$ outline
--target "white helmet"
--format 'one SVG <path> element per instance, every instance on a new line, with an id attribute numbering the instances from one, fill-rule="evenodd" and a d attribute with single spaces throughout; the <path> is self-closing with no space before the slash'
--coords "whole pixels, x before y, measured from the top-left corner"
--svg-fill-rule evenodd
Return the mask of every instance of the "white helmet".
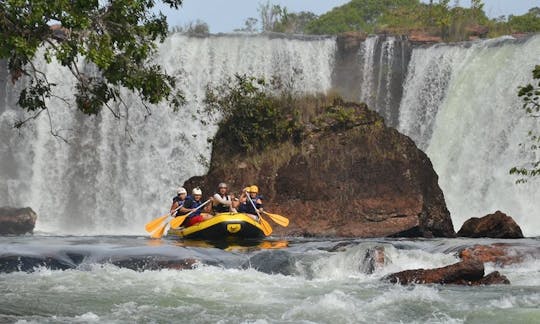
<path id="1" fill-rule="evenodd" d="M 202 190 L 199 188 L 195 188 L 192 190 L 192 194 L 195 195 L 202 195 Z"/>
<path id="2" fill-rule="evenodd" d="M 187 190 L 183 187 L 179 187 L 178 189 L 177 187 L 177 194 L 187 194 Z"/>

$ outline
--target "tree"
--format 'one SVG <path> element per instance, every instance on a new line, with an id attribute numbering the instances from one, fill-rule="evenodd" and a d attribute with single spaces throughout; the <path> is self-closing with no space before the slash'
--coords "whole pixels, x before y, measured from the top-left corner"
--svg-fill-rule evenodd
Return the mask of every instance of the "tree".
<path id="1" fill-rule="evenodd" d="M 260 4 L 258 9 L 261 20 L 262 26 L 262 32 L 271 32 L 275 30 L 276 25 L 283 17 L 287 15 L 287 9 L 283 8 L 279 5 L 274 5 L 267 1 L 266 4 Z"/>
<path id="2" fill-rule="evenodd" d="M 237 32 L 257 33 L 257 29 L 258 19 L 251 17 L 250 17 L 246 19 L 244 23 L 244 28 L 235 29 L 234 31 Z"/>
<path id="3" fill-rule="evenodd" d="M 522 108 L 527 116 L 535 119 L 535 126 L 539 126 L 537 118 L 540 118 L 540 65 L 537 65 L 533 71 L 533 82 L 524 86 L 519 88 L 518 96 L 522 98 L 523 103 Z M 530 143 L 528 148 L 535 157 L 533 161 L 529 162 L 527 166 L 515 167 L 510 170 L 510 174 L 515 174 L 524 177 L 534 177 L 540 175 L 540 129 L 536 128 L 529 131 L 527 136 Z M 525 178 L 521 178 L 517 182 L 526 182 Z M 521 146 L 525 146 L 524 144 L 520 144 Z"/>
<path id="4" fill-rule="evenodd" d="M 274 30 L 272 31 L 293 34 L 305 34 L 307 25 L 319 17 L 311 12 L 307 11 L 303 11 L 296 13 L 289 13 L 284 9 L 285 14 L 281 18 L 281 19 L 274 24 Z"/>
<path id="5" fill-rule="evenodd" d="M 59 98 L 70 106 L 74 106 L 85 114 L 92 115 L 99 113 L 106 106 L 116 117 L 120 117 L 119 109 L 113 109 L 109 102 L 122 103 L 120 88 L 126 88 L 138 94 L 145 107 L 149 110 L 148 104 L 155 104 L 167 99 L 176 109 L 181 105 L 184 99 L 181 93 L 175 91 L 175 78 L 166 74 L 160 66 L 149 61 L 156 50 L 156 41 L 163 41 L 167 34 L 168 28 L 165 17 L 161 12 L 157 14 L 151 12 L 156 2 L 152 0 L 85 0 L 81 1 L 59 0 L 55 1 L 33 0 L 2 0 L 0 6 L 0 59 L 6 59 L 12 82 L 24 82 L 26 87 L 21 91 L 18 102 L 19 106 L 32 114 L 27 119 L 18 121 L 15 126 L 20 127 L 29 120 L 35 118 L 48 109 L 47 99 L 58 97 L 53 91 L 56 84 L 49 82 L 48 77 L 33 64 L 39 49 L 43 49 L 43 56 L 48 64 L 55 60 L 68 69 L 76 80 L 74 98 Z M 78 68 L 81 60 L 95 67 L 99 73 L 90 74 Z M 182 3 L 182 0 L 160 0 L 165 4 L 177 10 Z"/>

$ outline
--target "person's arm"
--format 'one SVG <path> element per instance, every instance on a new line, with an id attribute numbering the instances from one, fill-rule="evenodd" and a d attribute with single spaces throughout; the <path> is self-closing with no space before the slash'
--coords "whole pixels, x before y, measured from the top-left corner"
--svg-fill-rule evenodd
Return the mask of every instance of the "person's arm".
<path id="1" fill-rule="evenodd" d="M 181 214 L 185 214 L 191 212 L 192 200 L 188 199 L 187 198 L 184 202 L 183 206 L 179 210 Z"/>
<path id="2" fill-rule="evenodd" d="M 225 205 L 231 205 L 231 200 L 227 200 L 223 198 L 217 193 L 212 197 L 213 201 L 213 202 Z"/>
<path id="3" fill-rule="evenodd" d="M 176 200 L 174 201 L 173 202 L 170 209 L 170 213 L 173 214 L 173 213 L 179 206 L 177 201 Z"/>

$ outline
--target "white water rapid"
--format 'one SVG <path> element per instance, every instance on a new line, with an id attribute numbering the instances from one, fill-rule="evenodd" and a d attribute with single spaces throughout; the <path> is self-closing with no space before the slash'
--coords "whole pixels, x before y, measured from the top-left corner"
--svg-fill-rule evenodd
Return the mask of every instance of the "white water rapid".
<path id="1" fill-rule="evenodd" d="M 51 136 L 48 116 L 44 114 L 29 127 L 18 133 L 11 128 L 12 122 L 22 114 L 16 106 L 17 91 L 8 80 L 5 68 L 0 66 L 0 205 L 31 206 L 39 215 L 37 231 L 73 234 L 141 234 L 144 223 L 165 213 L 175 188 L 191 176 L 203 174 L 211 152 L 207 140 L 216 132 L 215 126 L 205 126 L 196 119 L 208 83 L 217 83 L 236 72 L 268 77 L 277 74 L 288 80 L 293 77 L 296 89 L 305 92 L 324 92 L 335 86 L 336 72 L 348 73 L 347 68 L 336 69 L 337 46 L 334 38 L 287 39 L 264 36 L 216 36 L 192 38 L 176 34 L 165 40 L 156 59 L 170 74 L 180 77 L 180 88 L 186 93 L 189 104 L 178 113 L 163 105 L 153 108 L 150 117 L 132 96 L 125 99 L 130 113 L 119 121 L 106 111 L 97 117 L 84 117 L 53 100 L 52 126 L 69 139 L 69 145 Z M 357 96 L 371 104 L 392 125 L 411 137 L 431 158 L 457 231 L 466 218 L 483 216 L 498 209 L 514 217 L 527 236 L 540 235 L 540 187 L 537 179 L 522 185 L 513 184 L 516 178 L 508 174 L 508 169 L 531 159 L 519 146 L 533 123 L 520 110 L 521 100 L 516 96 L 518 86 L 531 81 L 531 72 L 540 55 L 540 34 L 524 39 L 503 38 L 469 43 L 412 48 L 405 39 L 379 36 L 369 37 L 360 47 L 357 57 Z M 71 82 L 65 82 L 67 72 L 55 65 L 44 67 L 51 82 L 62 82 L 59 95 L 73 93 Z"/>

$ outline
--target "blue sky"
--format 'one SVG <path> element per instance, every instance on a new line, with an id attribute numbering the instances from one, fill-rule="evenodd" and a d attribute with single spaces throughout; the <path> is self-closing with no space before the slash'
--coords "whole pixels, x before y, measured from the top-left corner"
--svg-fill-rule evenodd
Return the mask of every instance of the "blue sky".
<path id="1" fill-rule="evenodd" d="M 249 17 L 258 17 L 257 9 L 260 3 L 266 3 L 266 0 L 185 0 L 182 8 L 178 11 L 171 10 L 165 7 L 161 7 L 163 13 L 167 15 L 169 26 L 184 25 L 189 22 L 199 19 L 204 21 L 209 24 L 211 33 L 230 32 L 237 28 L 243 27 L 244 20 Z M 518 15 L 525 13 L 530 7 L 540 6 L 540 0 L 484 0 L 486 13 L 491 17 L 497 17 L 501 15 L 517 14 Z M 305 10 L 320 14 L 326 12 L 334 7 L 349 2 L 349 0 L 271 0 L 270 2 L 274 4 L 279 4 L 288 8 L 290 12 L 296 12 Z M 464 6 L 470 5 L 470 0 L 461 0 L 460 3 Z"/>

